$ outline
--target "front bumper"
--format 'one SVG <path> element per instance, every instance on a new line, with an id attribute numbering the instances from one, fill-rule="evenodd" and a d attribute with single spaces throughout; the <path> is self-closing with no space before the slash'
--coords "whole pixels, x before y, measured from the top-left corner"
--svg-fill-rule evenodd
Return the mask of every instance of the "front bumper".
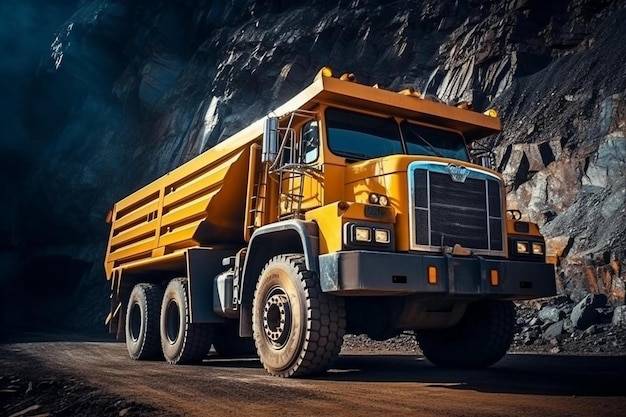
<path id="1" fill-rule="evenodd" d="M 478 256 L 460 257 L 447 254 L 441 255 L 412 254 L 365 251 L 346 251 L 319 256 L 319 267 L 321 287 L 324 292 L 340 295 L 406 295 L 410 294 L 441 295 L 449 297 L 468 299 L 482 298 L 527 299 L 551 296 L 556 294 L 554 265 L 536 262 L 513 261 L 504 259 L 488 259 Z M 435 284 L 428 283 L 428 267 L 436 267 L 437 279 Z M 496 270 L 499 278 L 498 285 L 492 285 L 491 278 L 491 270 Z"/>

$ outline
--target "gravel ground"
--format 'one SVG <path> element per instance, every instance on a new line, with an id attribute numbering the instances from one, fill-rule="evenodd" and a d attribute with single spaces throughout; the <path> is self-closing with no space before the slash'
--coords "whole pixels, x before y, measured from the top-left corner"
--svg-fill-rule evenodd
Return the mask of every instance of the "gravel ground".
<path id="1" fill-rule="evenodd" d="M 129 417 L 158 416 L 169 417 L 173 415 L 153 407 L 130 400 L 95 387 L 84 381 L 63 373 L 56 369 L 50 369 L 40 363 L 34 363 L 34 358 L 12 354 L 12 361 L 5 363 L 0 373 L 0 417 L 37 417 L 60 416 L 110 416 Z"/>
<path id="2" fill-rule="evenodd" d="M 47 416 L 103 415 L 124 417 L 145 416 L 170 416 L 174 415 L 105 391 L 74 377 L 55 370 L 48 369 L 45 365 L 34 362 L 32 357 L 22 357 L 18 354 L 14 360 L 7 361 L 0 372 L 0 416 L 12 417 Z M 624 355 L 626 351 L 626 328 L 612 325 L 608 320 L 612 308 L 598 309 L 597 322 L 584 330 L 577 329 L 554 338 L 537 337 L 529 343 L 527 333 L 536 326 L 546 329 L 550 323 L 542 323 L 538 317 L 541 310 L 546 307 L 558 306 L 564 311 L 570 310 L 573 303 L 558 297 L 550 300 L 526 302 L 517 306 L 517 332 L 510 352 L 567 355 Z M 374 341 L 363 335 L 346 335 L 342 353 L 377 352 L 388 354 L 420 354 L 419 346 L 412 332 L 407 332 L 386 341 Z"/>
<path id="3" fill-rule="evenodd" d="M 508 352 L 521 353 L 548 353 L 555 354 L 559 353 L 581 355 L 626 355 L 626 328 L 617 328 L 609 324 L 596 325 L 591 331 L 577 331 L 566 337 L 555 342 L 539 339 L 531 345 L 526 345 L 516 336 Z M 365 335 L 348 335 L 344 337 L 343 352 L 357 352 L 370 350 L 384 352 L 411 353 L 421 354 L 419 346 L 414 336 L 410 331 L 406 333 L 385 341 L 375 341 L 370 339 Z"/>
<path id="4" fill-rule="evenodd" d="M 515 336 L 509 352 L 528 353 L 591 355 L 626 355 L 626 327 L 615 326 L 611 324 L 613 308 L 609 306 L 599 309 L 595 323 L 585 329 L 574 329 L 570 332 L 564 332 L 555 338 L 544 337 L 544 332 L 551 323 L 542 323 L 538 316 L 542 308 L 552 306 L 557 306 L 565 313 L 570 313 L 575 304 L 569 299 L 562 297 L 555 297 L 550 299 L 530 301 L 516 304 L 517 323 Z M 365 335 L 348 335 L 344 337 L 343 352 L 354 352 L 370 350 L 385 352 L 412 353 L 421 353 L 416 339 L 413 333 L 409 331 L 386 341 L 378 341 L 372 340 Z M 536 338 L 529 339 L 525 336 L 533 326 L 537 327 L 539 332 Z"/>

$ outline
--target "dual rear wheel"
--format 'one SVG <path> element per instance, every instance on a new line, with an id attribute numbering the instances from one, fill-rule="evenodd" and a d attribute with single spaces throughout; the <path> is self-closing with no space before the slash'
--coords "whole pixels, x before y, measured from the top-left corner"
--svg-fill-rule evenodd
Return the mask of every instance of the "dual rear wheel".
<path id="1" fill-rule="evenodd" d="M 162 358 L 161 348 L 159 334 L 159 315 L 163 292 L 159 286 L 149 283 L 140 283 L 135 286 L 132 291 L 128 302 L 126 314 L 126 324 L 125 328 L 127 349 L 131 358 L 137 360 L 156 360 Z"/>
<path id="2" fill-rule="evenodd" d="M 166 361 L 172 364 L 187 364 L 199 362 L 207 355 L 210 349 L 213 337 L 213 325 L 208 323 L 190 323 L 188 288 L 188 282 L 186 278 L 177 278 L 170 281 L 165 290 L 161 307 L 160 322 L 161 348 Z"/>
<path id="3" fill-rule="evenodd" d="M 130 357 L 137 360 L 155 360 L 164 358 L 168 363 L 177 364 L 187 364 L 201 361 L 208 353 L 211 346 L 213 334 L 213 328 L 211 324 L 204 324 L 190 323 L 189 310 L 189 302 L 186 278 L 177 278 L 170 281 L 164 291 L 157 284 L 145 283 L 137 284 L 132 291 L 128 302 L 126 318 L 126 343 Z"/>

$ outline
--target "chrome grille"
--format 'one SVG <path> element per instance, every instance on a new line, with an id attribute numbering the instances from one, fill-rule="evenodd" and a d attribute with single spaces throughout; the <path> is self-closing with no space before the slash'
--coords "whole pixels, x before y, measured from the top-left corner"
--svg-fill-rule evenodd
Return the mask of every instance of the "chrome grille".
<path id="1" fill-rule="evenodd" d="M 500 180 L 496 176 L 477 170 L 469 170 L 464 182 L 454 181 L 447 168 L 447 164 L 430 162 L 413 162 L 409 167 L 409 183 L 412 208 L 411 213 L 412 249 L 421 250 L 439 250 L 442 246 L 452 247 L 456 244 L 473 249 L 475 253 L 492 254 L 503 254 L 503 225 Z"/>

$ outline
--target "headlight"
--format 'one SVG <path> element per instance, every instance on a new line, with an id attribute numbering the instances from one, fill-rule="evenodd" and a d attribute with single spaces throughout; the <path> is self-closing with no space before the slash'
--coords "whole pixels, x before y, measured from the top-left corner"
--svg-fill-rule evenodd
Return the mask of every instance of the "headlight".
<path id="1" fill-rule="evenodd" d="M 387 206 L 389 202 L 388 197 L 384 195 L 380 195 L 375 193 L 370 193 L 368 199 L 370 204 L 374 204 L 383 206 Z"/>
<path id="2" fill-rule="evenodd" d="M 388 230 L 382 230 L 376 229 L 375 232 L 375 241 L 378 243 L 384 243 L 386 244 L 390 242 L 390 234 Z"/>
<path id="3" fill-rule="evenodd" d="M 525 241 L 517 241 L 516 244 L 516 252 L 519 254 L 528 254 L 529 252 L 529 243 Z"/>
<path id="4" fill-rule="evenodd" d="M 543 244 L 539 242 L 533 242 L 532 245 L 532 251 L 533 255 L 543 255 L 544 253 L 544 244 Z"/>
<path id="5" fill-rule="evenodd" d="M 366 227 L 356 227 L 355 230 L 355 240 L 361 242 L 370 242 L 371 240 L 371 229 L 370 229 Z"/>

